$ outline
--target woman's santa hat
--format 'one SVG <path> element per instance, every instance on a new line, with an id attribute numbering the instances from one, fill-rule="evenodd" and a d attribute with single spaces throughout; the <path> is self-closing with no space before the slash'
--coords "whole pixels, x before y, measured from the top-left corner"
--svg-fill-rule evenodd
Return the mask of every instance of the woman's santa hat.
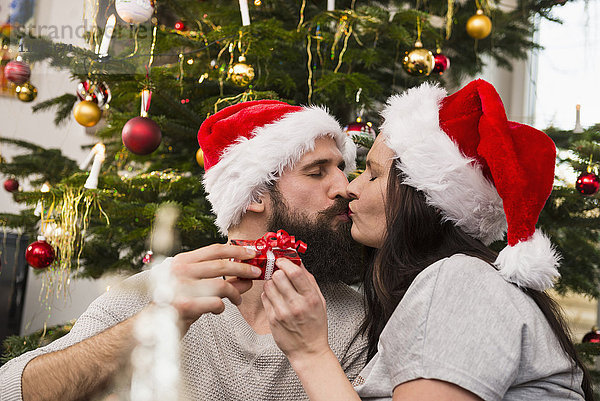
<path id="1" fill-rule="evenodd" d="M 205 171 L 203 183 L 213 210 L 217 217 L 216 224 L 222 234 L 226 235 L 230 227 L 237 225 L 251 203 L 258 200 L 265 192 L 268 184 L 275 182 L 286 168 L 291 168 L 304 154 L 313 150 L 317 137 L 328 136 L 333 138 L 345 161 L 345 173 L 355 170 L 356 147 L 352 141 L 342 130 L 339 123 L 324 108 L 293 106 L 283 102 L 271 100 L 259 100 L 236 104 L 222 110 L 206 119 L 201 126 L 198 133 L 198 142 L 204 154 L 204 165 Z"/>
<path id="2" fill-rule="evenodd" d="M 446 91 L 438 86 L 427 83 L 390 98 L 382 115 L 386 120 L 380 129 L 389 147 L 396 152 L 397 165 L 405 175 L 404 183 L 424 192 L 428 203 L 440 210 L 445 219 L 453 222 L 465 232 L 487 244 L 502 239 L 507 231 L 508 246 L 501 251 L 495 263 L 504 279 L 523 287 L 542 290 L 552 287 L 554 278 L 559 276 L 557 268 L 560 258 L 549 240 L 535 225 L 553 186 L 556 151 L 554 143 L 546 134 L 529 126 L 507 120 L 502 101 L 492 84 L 477 79 L 447 98 Z"/>

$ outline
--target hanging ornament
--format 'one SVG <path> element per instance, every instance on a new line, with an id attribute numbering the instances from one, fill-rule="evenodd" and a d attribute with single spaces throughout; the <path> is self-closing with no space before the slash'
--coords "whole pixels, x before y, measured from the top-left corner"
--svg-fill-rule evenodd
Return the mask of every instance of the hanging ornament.
<path id="1" fill-rule="evenodd" d="M 54 262 L 55 258 L 55 252 L 53 247 L 47 242 L 43 236 L 39 236 L 38 240 L 29 245 L 26 250 L 25 257 L 28 264 L 37 269 L 43 269 L 49 266 Z"/>
<path id="2" fill-rule="evenodd" d="M 183 21 L 179 20 L 174 24 L 174 28 L 179 31 L 183 31 L 187 30 L 187 29 Z"/>
<path id="3" fill-rule="evenodd" d="M 29 66 L 25 62 L 21 61 L 21 57 L 17 57 L 17 59 L 12 61 L 8 62 L 4 68 L 4 74 L 7 79 L 13 83 L 17 85 L 21 85 L 27 82 L 30 78 L 31 74 L 31 70 Z"/>
<path id="4" fill-rule="evenodd" d="M 445 55 L 441 53 L 441 49 L 438 48 L 436 53 L 434 56 L 434 67 L 432 73 L 436 73 L 440 75 L 444 75 L 442 74 L 449 68 L 450 64 L 450 59 Z"/>
<path id="5" fill-rule="evenodd" d="M 586 333 L 582 339 L 582 343 L 600 343 L 600 331 L 597 326 L 593 326 L 590 332 Z"/>
<path id="6" fill-rule="evenodd" d="M 492 28 L 492 22 L 488 16 L 484 15 L 483 10 L 478 9 L 475 15 L 471 16 L 468 20 L 466 26 L 467 33 L 474 39 L 483 39 L 487 37 L 491 32 Z"/>
<path id="7" fill-rule="evenodd" d="M 86 127 L 91 127 L 96 125 L 100 120 L 102 116 L 102 112 L 98 105 L 92 101 L 92 96 L 88 95 L 85 100 L 82 101 L 76 105 L 73 111 L 74 116 L 76 121 L 80 124 Z"/>
<path id="8" fill-rule="evenodd" d="M 142 263 L 146 265 L 152 263 L 153 259 L 153 252 L 152 250 L 148 250 L 144 255 L 142 259 Z"/>
<path id="9" fill-rule="evenodd" d="M 435 64 L 435 60 L 432 52 L 424 48 L 421 42 L 418 40 L 412 50 L 405 53 L 402 64 L 405 71 L 412 76 L 421 77 L 428 76 L 432 71 Z"/>
<path id="10" fill-rule="evenodd" d="M 4 185 L 5 190 L 11 193 L 18 191 L 19 187 L 19 182 L 14 178 L 10 178 L 6 180 L 5 181 L 3 185 Z"/>
<path id="11" fill-rule="evenodd" d="M 371 122 L 364 122 L 361 117 L 358 117 L 355 122 L 351 123 L 344 127 L 343 131 L 347 134 L 346 135 L 353 139 L 358 138 L 364 138 L 370 141 L 374 141 L 376 137 L 376 133 L 373 127 Z M 364 146 L 358 144 L 357 151 L 357 155 L 362 156 L 367 154 L 369 150 Z"/>
<path id="12" fill-rule="evenodd" d="M 599 177 L 595 174 L 590 171 L 592 170 L 588 168 L 588 172 L 581 174 L 578 178 L 576 182 L 576 187 L 577 191 L 583 195 L 588 196 L 593 195 L 597 193 L 600 187 L 600 181 Z"/>
<path id="13" fill-rule="evenodd" d="M 403 67 L 406 72 L 412 76 L 421 77 L 428 76 L 433 70 L 435 63 L 434 57 L 432 52 L 424 48 L 421 39 L 421 34 L 422 30 L 421 23 L 421 17 L 417 17 L 417 38 L 413 49 L 406 52 L 402 62 Z"/>
<path id="14" fill-rule="evenodd" d="M 122 139 L 123 143 L 129 151 L 138 155 L 147 155 L 155 151 L 161 143 L 162 137 L 161 130 L 157 123 L 147 117 L 138 116 L 129 120 L 124 126 L 122 132 Z"/>
<path id="15" fill-rule="evenodd" d="M 249 84 L 253 79 L 255 75 L 253 67 L 245 63 L 246 59 L 244 55 L 243 55 L 238 58 L 238 63 L 234 64 L 229 70 L 229 78 L 235 85 L 240 86 L 245 86 Z"/>
<path id="16" fill-rule="evenodd" d="M 161 143 L 162 137 L 160 128 L 156 122 L 147 117 L 151 98 L 151 91 L 146 89 L 142 91 L 141 116 L 130 119 L 124 126 L 122 130 L 122 140 L 127 149 L 133 153 L 139 155 L 147 155 L 155 151 Z"/>
<path id="17" fill-rule="evenodd" d="M 344 127 L 343 131 L 350 137 L 359 136 L 365 137 L 371 140 L 375 140 L 376 136 L 376 133 L 372 126 L 372 123 L 368 122 L 364 122 L 359 116 L 355 122 L 351 123 Z"/>
<path id="18" fill-rule="evenodd" d="M 25 83 L 16 87 L 15 89 L 17 96 L 20 101 L 28 103 L 34 101 L 37 96 L 37 90 L 30 82 L 25 82 Z"/>
<path id="19" fill-rule="evenodd" d="M 139 24 L 149 20 L 154 12 L 154 0 L 116 0 L 115 5 L 117 13 L 125 22 L 132 24 Z"/>
<path id="20" fill-rule="evenodd" d="M 204 157 L 203 152 L 201 148 L 199 148 L 196 153 L 196 160 L 198 164 L 199 165 L 204 168 Z"/>
<path id="21" fill-rule="evenodd" d="M 112 98 L 111 92 L 107 84 L 103 82 L 98 83 L 94 83 L 90 80 L 86 80 L 79 83 L 77 89 L 77 95 L 79 99 L 83 101 L 89 96 L 91 97 L 91 101 L 97 104 L 100 108 L 109 103 Z"/>

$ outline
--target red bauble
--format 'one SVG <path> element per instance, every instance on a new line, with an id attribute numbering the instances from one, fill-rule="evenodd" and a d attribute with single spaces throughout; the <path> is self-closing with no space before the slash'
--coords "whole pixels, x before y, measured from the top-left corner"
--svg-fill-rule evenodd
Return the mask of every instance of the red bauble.
<path id="1" fill-rule="evenodd" d="M 356 136 L 365 136 L 371 139 L 375 140 L 376 135 L 375 131 L 369 123 L 359 122 L 349 123 L 345 128 L 344 126 L 344 131 L 346 135 L 351 137 Z"/>
<path id="2" fill-rule="evenodd" d="M 584 173 L 579 176 L 576 182 L 576 189 L 582 194 L 587 196 L 596 194 L 600 187 L 600 178 L 595 174 L 590 172 L 588 173 Z"/>
<path id="3" fill-rule="evenodd" d="M 142 263 L 144 264 L 148 264 L 152 263 L 153 259 L 153 251 L 150 250 L 146 252 L 142 259 Z"/>
<path id="4" fill-rule="evenodd" d="M 434 55 L 434 59 L 435 63 L 432 73 L 436 73 L 440 75 L 442 75 L 447 69 L 450 65 L 450 59 L 442 53 L 438 53 Z"/>
<path id="5" fill-rule="evenodd" d="M 179 31 L 185 31 L 186 29 L 186 27 L 183 21 L 180 20 L 175 23 L 174 28 Z"/>
<path id="6" fill-rule="evenodd" d="M 373 140 L 376 138 L 376 133 L 371 123 L 366 123 L 362 121 L 357 121 L 347 125 L 344 129 L 346 135 L 353 139 L 356 137 L 364 137 Z M 368 152 L 369 149 L 366 148 L 361 145 L 359 145 L 357 149 L 357 155 L 361 156 L 365 156 Z"/>
<path id="7" fill-rule="evenodd" d="M 26 250 L 25 257 L 28 264 L 37 269 L 42 269 L 47 267 L 51 265 L 55 259 L 55 252 L 52 246 L 47 242 L 43 238 L 29 245 Z"/>
<path id="8" fill-rule="evenodd" d="M 591 331 L 585 334 L 582 340 L 582 343 L 600 343 L 600 332 L 597 327 L 593 326 Z"/>
<path id="9" fill-rule="evenodd" d="M 4 69 L 4 73 L 7 79 L 17 85 L 23 84 L 29 80 L 31 73 L 30 67 L 26 63 L 16 60 L 8 62 Z"/>
<path id="10" fill-rule="evenodd" d="M 148 155 L 157 149 L 161 142 L 162 138 L 161 130 L 157 123 L 147 117 L 135 117 L 128 121 L 124 126 L 122 130 L 122 140 L 124 145 L 133 153 L 140 155 Z"/>
<path id="11" fill-rule="evenodd" d="M 16 179 L 12 178 L 8 178 L 4 183 L 4 186 L 5 190 L 12 193 L 12 192 L 16 192 L 19 188 L 19 183 Z"/>
<path id="12" fill-rule="evenodd" d="M 94 82 L 88 80 L 80 82 L 78 85 L 77 92 L 78 99 L 82 101 L 87 99 L 88 96 L 90 96 L 92 101 L 101 107 L 110 102 L 112 96 L 109 88 L 106 83 L 102 82 L 98 83 L 95 88 L 93 92 L 89 92 Z"/>

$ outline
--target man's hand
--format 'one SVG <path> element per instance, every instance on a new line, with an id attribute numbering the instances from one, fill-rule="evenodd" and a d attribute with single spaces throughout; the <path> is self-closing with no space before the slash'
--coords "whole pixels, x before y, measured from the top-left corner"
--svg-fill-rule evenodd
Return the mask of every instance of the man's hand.
<path id="1" fill-rule="evenodd" d="M 238 246 L 219 244 L 214 244 L 192 251 L 178 254 L 173 259 L 171 266 L 172 273 L 178 282 L 177 295 L 172 304 L 178 311 L 186 330 L 203 314 L 209 312 L 217 314 L 223 312 L 225 307 L 222 298 L 228 298 L 233 303 L 237 305 L 241 304 L 241 294 L 249 290 L 252 286 L 252 279 L 258 278 L 262 272 L 258 267 L 240 262 L 234 262 L 229 259 L 245 260 L 255 257 L 255 251 Z M 231 276 L 224 281 L 223 276 Z"/>

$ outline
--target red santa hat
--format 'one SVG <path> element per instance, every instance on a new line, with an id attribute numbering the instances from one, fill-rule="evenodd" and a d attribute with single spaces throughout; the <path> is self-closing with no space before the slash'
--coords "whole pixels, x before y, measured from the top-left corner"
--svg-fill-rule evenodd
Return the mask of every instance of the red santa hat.
<path id="1" fill-rule="evenodd" d="M 276 181 L 286 168 L 291 167 L 306 153 L 312 151 L 317 137 L 328 136 L 333 138 L 345 161 L 345 173 L 355 170 L 356 147 L 352 141 L 342 130 L 339 123 L 325 109 L 313 106 L 307 107 L 293 106 L 283 102 L 271 100 L 259 100 L 241 103 L 228 107 L 211 116 L 204 121 L 198 132 L 198 142 L 203 151 L 205 172 L 203 181 L 207 196 L 217 217 L 216 224 L 222 234 L 227 235 L 228 229 L 238 223 L 250 204 L 258 199 L 266 190 L 268 184 Z"/>
<path id="2" fill-rule="evenodd" d="M 482 80 L 475 80 L 454 94 L 446 97 L 446 91 L 438 86 L 427 83 L 390 98 L 382 115 L 386 119 L 380 130 L 387 144 L 396 153 L 397 165 L 405 175 L 404 183 L 423 192 L 428 203 L 440 210 L 445 219 L 453 222 L 465 232 L 487 245 L 507 234 L 508 246 L 501 251 L 495 263 L 503 278 L 520 286 L 542 291 L 553 286 L 553 279 L 559 275 L 557 268 L 560 258 L 547 237 L 535 227 L 541 211 L 553 188 L 556 151 L 554 143 L 546 134 L 529 126 L 507 120 L 502 101 L 492 85 Z"/>

